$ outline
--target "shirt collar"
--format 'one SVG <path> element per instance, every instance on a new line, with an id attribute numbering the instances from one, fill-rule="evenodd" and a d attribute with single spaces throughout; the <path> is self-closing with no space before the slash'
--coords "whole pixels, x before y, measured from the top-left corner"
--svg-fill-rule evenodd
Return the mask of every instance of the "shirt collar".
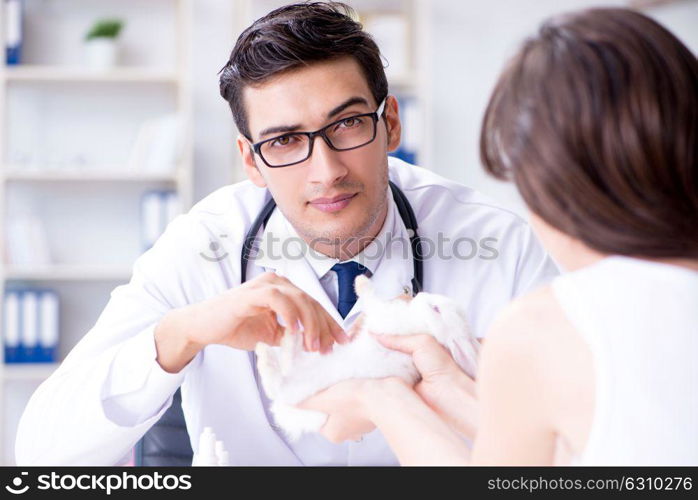
<path id="1" fill-rule="evenodd" d="M 394 223 L 396 207 L 388 187 L 388 191 L 386 194 L 388 202 L 388 207 L 385 219 L 379 232 L 361 252 L 350 259 L 343 261 L 325 255 L 319 252 L 314 251 L 305 245 L 305 257 L 319 279 L 325 276 L 335 264 L 354 261 L 364 266 L 368 269 L 371 276 L 375 274 L 381 262 L 386 249 L 395 233 Z M 301 238 L 288 220 L 284 218 L 287 234 L 300 240 Z"/>

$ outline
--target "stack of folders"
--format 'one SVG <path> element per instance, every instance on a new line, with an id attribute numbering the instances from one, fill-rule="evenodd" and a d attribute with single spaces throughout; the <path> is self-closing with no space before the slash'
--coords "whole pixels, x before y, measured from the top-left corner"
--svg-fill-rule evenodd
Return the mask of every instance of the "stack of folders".
<path id="1" fill-rule="evenodd" d="M 169 191 L 156 190 L 146 192 L 141 199 L 141 221 L 143 249 L 146 250 L 151 247 L 164 231 L 166 227 L 177 215 L 181 213 L 181 206 L 179 197 L 176 191 Z"/>
<path id="2" fill-rule="evenodd" d="M 3 331 L 5 363 L 32 363 L 53 362 L 57 361 L 57 351 L 59 336 L 59 304 L 57 292 L 51 290 L 29 289 L 9 290 L 5 293 L 4 304 L 4 320 Z"/>

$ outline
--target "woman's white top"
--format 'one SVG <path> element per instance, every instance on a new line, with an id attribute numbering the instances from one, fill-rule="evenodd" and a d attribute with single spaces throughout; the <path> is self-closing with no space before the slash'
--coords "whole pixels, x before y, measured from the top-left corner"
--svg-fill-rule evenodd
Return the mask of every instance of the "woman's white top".
<path id="1" fill-rule="evenodd" d="M 612 256 L 592 265 L 556 278 L 553 283 L 553 291 L 569 321 L 590 346 L 594 362 L 595 390 L 595 406 L 590 434 L 586 447 L 572 462 L 579 465 L 698 465 L 698 272 L 682 267 L 626 257 Z"/>

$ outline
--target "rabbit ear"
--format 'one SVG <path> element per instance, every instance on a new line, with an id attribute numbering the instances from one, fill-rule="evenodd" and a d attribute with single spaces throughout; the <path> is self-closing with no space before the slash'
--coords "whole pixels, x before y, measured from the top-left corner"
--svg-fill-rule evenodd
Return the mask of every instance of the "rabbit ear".
<path id="1" fill-rule="evenodd" d="M 480 344 L 477 340 L 469 335 L 457 335 L 448 337 L 447 346 L 454 360 L 460 367 L 464 371 L 474 380 L 477 370 L 477 362 Z"/>
<path id="2" fill-rule="evenodd" d="M 363 275 L 358 275 L 354 282 L 354 286 L 357 296 L 361 297 L 368 295 L 372 293 L 372 286 L 370 280 L 367 276 Z"/>

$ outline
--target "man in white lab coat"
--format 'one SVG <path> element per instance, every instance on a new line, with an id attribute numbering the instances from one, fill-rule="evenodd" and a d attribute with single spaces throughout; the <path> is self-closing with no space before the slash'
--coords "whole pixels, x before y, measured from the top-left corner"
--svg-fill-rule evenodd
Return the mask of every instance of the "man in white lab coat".
<path id="1" fill-rule="evenodd" d="M 350 288 L 357 273 L 367 273 L 382 296 L 395 296 L 413 290 L 414 262 L 408 232 L 388 182 L 394 182 L 413 209 L 422 241 L 424 290 L 454 297 L 467 313 L 474 333 L 482 338 L 495 313 L 514 297 L 550 279 L 557 271 L 523 220 L 474 191 L 422 169 L 388 157 L 399 145 L 401 132 L 396 98 L 390 96 L 378 49 L 357 23 L 335 6 L 304 4 L 280 9 L 259 20 L 241 35 L 221 75 L 221 94 L 228 101 L 240 133 L 237 142 L 249 180 L 217 190 L 170 224 L 155 246 L 136 261 L 130 283 L 116 288 L 98 321 L 55 372 L 33 395 L 20 421 L 16 446 L 17 464 L 119 464 L 135 444 L 171 405 L 173 393 L 181 386 L 183 408 L 193 449 L 204 426 L 211 426 L 228 451 L 232 465 L 388 465 L 398 463 L 378 431 L 367 434 L 362 441 L 332 444 L 319 435 L 309 435 L 289 444 L 270 419 L 267 400 L 257 378 L 252 351 L 257 341 L 277 343 L 285 328 L 300 327 L 307 350 L 328 351 L 334 342 L 348 341 L 344 333 L 362 310 Z M 250 258 L 246 282 L 241 284 L 240 257 L 245 237 L 272 195 L 278 207 L 258 233 L 258 249 Z"/>

